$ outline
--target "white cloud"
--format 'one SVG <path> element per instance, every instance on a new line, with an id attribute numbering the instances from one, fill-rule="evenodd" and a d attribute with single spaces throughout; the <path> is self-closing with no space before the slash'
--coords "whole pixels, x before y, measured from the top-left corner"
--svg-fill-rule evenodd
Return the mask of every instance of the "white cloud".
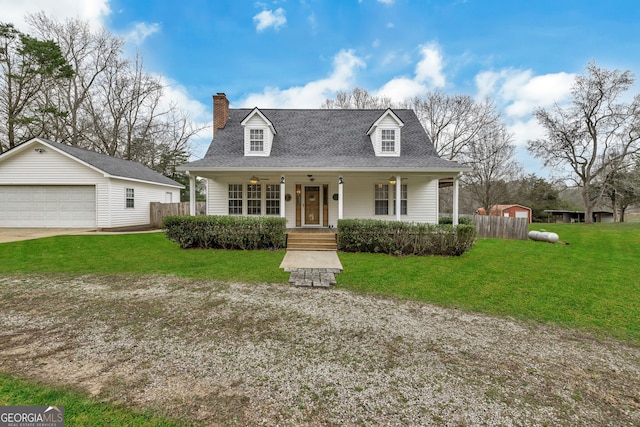
<path id="1" fill-rule="evenodd" d="M 443 58 L 439 48 L 435 43 L 429 43 L 431 44 L 421 46 L 421 53 L 423 57 L 416 66 L 416 81 L 423 83 L 427 82 L 433 87 L 440 88 L 445 86 L 445 77 L 442 70 L 443 68 Z"/>
<path id="2" fill-rule="evenodd" d="M 325 100 L 334 96 L 335 92 L 342 90 L 350 90 L 354 81 L 354 77 L 357 70 L 366 66 L 365 62 L 354 54 L 353 50 L 341 50 L 334 58 L 332 73 L 326 78 L 310 82 L 303 86 L 297 86 L 286 89 L 282 89 L 275 87 L 266 87 L 262 93 L 252 93 L 238 103 L 240 107 L 283 108 L 319 108 Z"/>
<path id="3" fill-rule="evenodd" d="M 562 105 L 570 99 L 570 91 L 576 75 L 563 72 L 535 76 L 531 70 L 504 69 L 499 71 L 487 71 L 479 73 L 476 77 L 477 96 L 481 98 L 487 96 L 494 100 L 504 113 L 504 118 L 509 130 L 514 136 L 514 143 L 523 149 L 528 140 L 534 140 L 544 137 L 544 129 L 532 115 L 536 108 L 547 108 L 557 104 Z"/>
<path id="4" fill-rule="evenodd" d="M 550 107 L 556 103 L 561 104 L 567 101 L 570 96 L 571 87 L 575 78 L 575 74 L 562 72 L 538 76 L 534 76 L 531 70 L 504 69 L 497 72 L 493 71 L 488 71 L 480 73 L 476 76 L 477 96 L 482 97 L 488 96 L 494 99 L 502 105 L 507 116 L 515 118 L 521 118 L 529 116 L 538 107 Z"/>
<path id="5" fill-rule="evenodd" d="M 384 85 L 376 92 L 376 96 L 386 97 L 390 98 L 393 102 L 399 102 L 412 97 L 425 95 L 429 90 L 429 88 L 413 79 L 400 77 L 391 80 Z"/>
<path id="6" fill-rule="evenodd" d="M 109 6 L 109 0 L 85 0 L 81 1 L 75 0 L 23 0 L 19 1 L 13 0 L 0 0 L 0 7 L 3 22 L 12 23 L 20 30 L 25 31 L 29 29 L 25 21 L 26 15 L 30 13 L 44 12 L 50 18 L 54 18 L 62 21 L 70 17 L 76 17 L 88 21 L 92 27 L 97 28 L 103 25 L 104 19 L 111 14 L 111 10 Z"/>
<path id="7" fill-rule="evenodd" d="M 135 45 L 141 45 L 147 37 L 155 33 L 159 32 L 161 28 L 159 23 L 154 23 L 148 24 L 143 22 L 140 22 L 135 24 L 132 30 L 125 34 L 125 39 Z"/>
<path id="8" fill-rule="evenodd" d="M 443 57 L 437 44 L 432 43 L 420 46 L 421 58 L 415 66 L 415 74 L 413 78 L 402 76 L 391 79 L 375 92 L 375 96 L 387 97 L 396 102 L 412 97 L 425 95 L 430 90 L 437 88 L 441 88 L 445 86 L 446 80 L 443 70 Z M 397 60 L 395 54 L 391 53 L 386 56 L 383 60 L 383 64 Z"/>
<path id="9" fill-rule="evenodd" d="M 279 8 L 274 11 L 270 10 L 264 10 L 253 17 L 253 20 L 256 24 L 256 30 L 259 32 L 263 31 L 268 28 L 272 27 L 276 31 L 286 24 L 286 20 L 285 11 L 283 8 Z"/>
<path id="10" fill-rule="evenodd" d="M 391 5 L 393 4 L 395 0 L 378 0 L 379 3 L 388 4 L 386 5 Z"/>

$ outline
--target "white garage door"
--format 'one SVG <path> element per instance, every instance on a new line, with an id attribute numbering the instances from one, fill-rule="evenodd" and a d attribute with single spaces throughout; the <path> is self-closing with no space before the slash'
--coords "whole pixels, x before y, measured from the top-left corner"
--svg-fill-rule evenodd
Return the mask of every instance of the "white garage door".
<path id="1" fill-rule="evenodd" d="M 47 227 L 74 228 L 95 227 L 96 217 L 95 186 L 0 186 L 0 227 Z"/>
<path id="2" fill-rule="evenodd" d="M 516 218 L 528 218 L 528 212 L 526 211 L 516 211 Z"/>

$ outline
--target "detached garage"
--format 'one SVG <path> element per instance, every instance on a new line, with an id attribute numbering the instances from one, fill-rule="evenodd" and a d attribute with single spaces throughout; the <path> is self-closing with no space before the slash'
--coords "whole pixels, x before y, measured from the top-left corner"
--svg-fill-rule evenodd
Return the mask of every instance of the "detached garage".
<path id="1" fill-rule="evenodd" d="M 179 202 L 182 185 L 140 164 L 39 138 L 35 138 L 0 155 L 0 227 L 59 228 L 111 228 L 149 225 L 149 202 Z"/>

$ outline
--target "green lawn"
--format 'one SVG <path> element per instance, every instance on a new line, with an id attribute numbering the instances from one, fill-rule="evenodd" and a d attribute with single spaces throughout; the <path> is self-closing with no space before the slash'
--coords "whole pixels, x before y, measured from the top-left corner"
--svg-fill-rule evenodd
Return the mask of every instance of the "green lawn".
<path id="1" fill-rule="evenodd" d="M 380 254 L 339 253 L 345 270 L 338 278 L 338 287 L 352 291 L 411 299 L 529 321 L 547 322 L 626 340 L 636 345 L 640 342 L 640 224 L 599 224 L 533 225 L 532 229 L 544 228 L 556 232 L 568 245 L 528 241 L 478 240 L 472 251 L 460 257 L 396 257 Z M 0 274 L 169 274 L 191 278 L 252 283 L 286 283 L 288 275 L 278 268 L 285 251 L 181 250 L 161 233 L 127 235 L 64 236 L 4 244 L 0 244 Z M 184 425 L 158 417 L 151 413 L 140 413 L 116 405 L 104 404 L 71 390 L 47 387 L 0 374 L 0 405 L 40 405 L 52 402 L 65 407 L 67 425 L 85 426 L 94 425 L 170 426 Z"/>
<path id="2" fill-rule="evenodd" d="M 57 388 L 36 384 L 0 373 L 0 405 L 5 406 L 9 405 L 26 406 L 45 406 L 49 403 L 64 407 L 65 417 L 64 421 L 67 426 L 105 427 L 110 426 L 117 427 L 124 426 L 147 427 L 170 427 L 187 426 L 193 424 L 175 422 L 148 412 L 141 412 L 117 405 L 100 403 L 96 400 L 88 398 L 85 394 L 63 388 Z"/>
<path id="3" fill-rule="evenodd" d="M 472 250 L 460 257 L 394 257 L 382 254 L 339 253 L 345 271 L 338 277 L 338 287 L 352 291 L 407 298 L 497 315 L 534 321 L 549 322 L 640 343 L 640 223 L 628 224 L 556 224 L 532 225 L 532 229 L 544 228 L 557 233 L 568 245 L 538 242 L 479 239 Z M 115 274 L 119 273 L 170 274 L 184 277 L 252 283 L 286 283 L 288 275 L 278 268 L 285 251 L 181 250 L 161 233 L 123 235 L 64 236 L 4 244 L 0 244 L 0 273 L 28 273 Z"/>

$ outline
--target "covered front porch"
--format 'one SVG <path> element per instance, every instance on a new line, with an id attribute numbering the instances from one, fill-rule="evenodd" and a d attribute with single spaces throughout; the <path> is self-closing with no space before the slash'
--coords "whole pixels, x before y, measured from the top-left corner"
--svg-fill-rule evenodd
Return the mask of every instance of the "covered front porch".
<path id="1" fill-rule="evenodd" d="M 245 215 L 278 216 L 286 219 L 288 229 L 335 229 L 339 219 L 369 218 L 374 219 L 437 223 L 439 215 L 439 189 L 444 181 L 453 186 L 453 219 L 458 220 L 458 181 L 460 174 L 442 173 L 430 173 L 375 171 L 358 172 L 344 171 L 292 171 L 288 172 L 260 171 L 226 171 L 218 173 L 207 172 L 199 176 L 207 179 L 207 196 L 206 211 L 208 215 Z M 195 175 L 191 174 L 191 201 L 195 200 Z"/>

